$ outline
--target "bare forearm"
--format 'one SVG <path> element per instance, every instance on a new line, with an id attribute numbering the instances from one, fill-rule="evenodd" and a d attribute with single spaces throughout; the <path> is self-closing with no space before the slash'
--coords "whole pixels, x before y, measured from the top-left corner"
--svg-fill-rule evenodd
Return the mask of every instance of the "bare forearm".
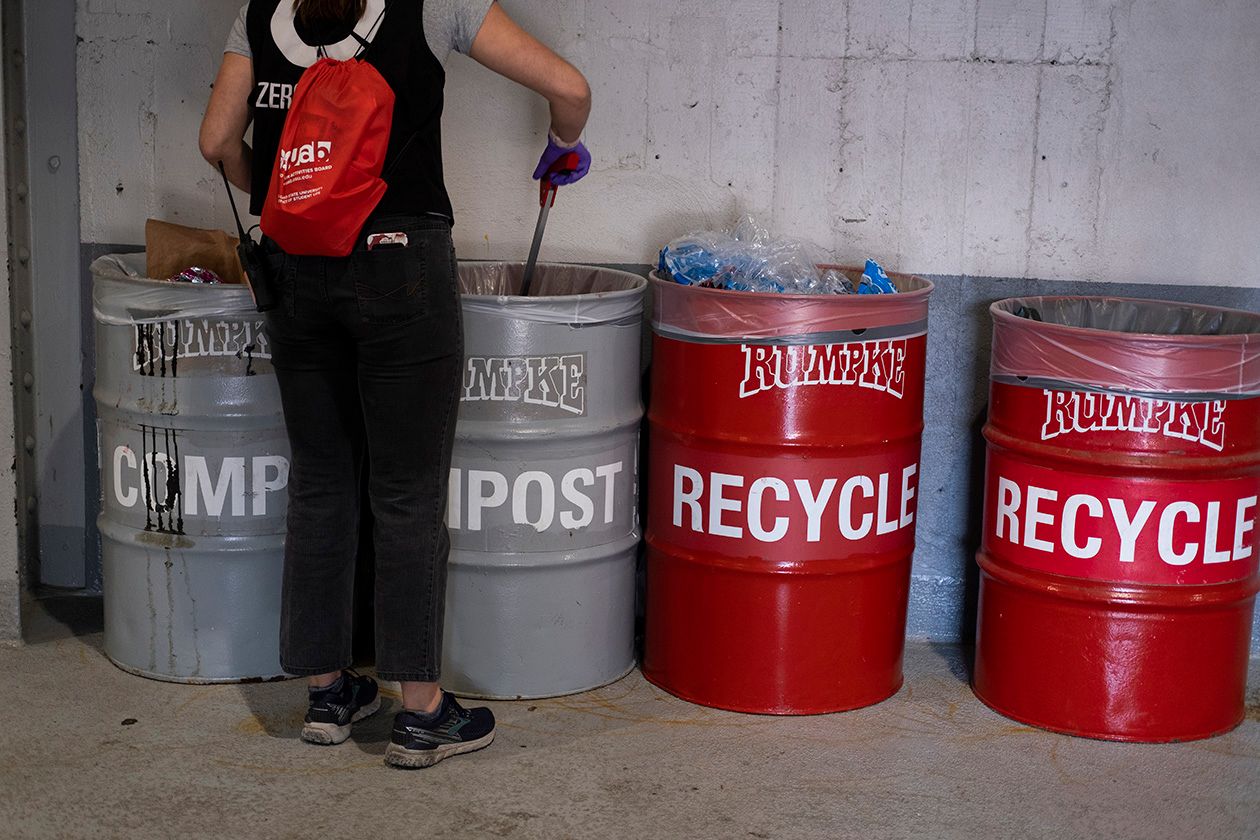
<path id="1" fill-rule="evenodd" d="M 492 70 L 544 96 L 550 104 L 552 131 L 565 143 L 573 143 L 580 137 L 590 112 L 591 96 L 588 82 L 577 69 L 522 29 L 495 3 L 489 10 L 470 51 L 472 58 Z"/>
<path id="2" fill-rule="evenodd" d="M 567 143 L 575 143 L 580 137 L 589 117 L 591 106 L 590 92 L 583 79 L 574 96 L 554 97 L 550 100 L 551 130 L 558 138 Z"/>
<path id="3" fill-rule="evenodd" d="M 252 164 L 252 149 L 242 140 L 235 149 L 225 150 L 221 157 L 229 182 L 247 194 L 251 192 Z M 217 168 L 217 162 L 211 160 L 211 164 Z"/>
<path id="4" fill-rule="evenodd" d="M 225 53 L 199 132 L 199 147 L 204 158 L 215 168 L 222 161 L 230 182 L 246 192 L 250 191 L 252 164 L 252 151 L 243 139 L 250 120 L 248 105 L 248 95 L 253 85 L 252 60 L 234 53 Z"/>

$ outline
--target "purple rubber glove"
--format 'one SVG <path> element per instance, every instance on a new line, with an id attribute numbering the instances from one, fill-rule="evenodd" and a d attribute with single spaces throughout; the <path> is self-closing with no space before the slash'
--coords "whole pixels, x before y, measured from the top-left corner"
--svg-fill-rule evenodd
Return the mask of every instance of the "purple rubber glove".
<path id="1" fill-rule="evenodd" d="M 562 157 L 572 152 L 578 154 L 579 164 L 574 170 L 561 173 L 550 174 L 551 183 L 558 186 L 571 184 L 579 180 L 587 174 L 591 165 L 591 154 L 580 141 L 571 146 L 565 145 L 550 131 L 548 144 L 540 159 L 533 176 L 533 180 L 541 180 Z"/>

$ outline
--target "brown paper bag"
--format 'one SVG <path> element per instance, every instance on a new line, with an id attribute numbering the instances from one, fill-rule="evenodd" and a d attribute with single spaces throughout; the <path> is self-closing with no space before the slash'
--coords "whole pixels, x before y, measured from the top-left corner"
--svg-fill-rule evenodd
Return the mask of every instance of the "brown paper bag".
<path id="1" fill-rule="evenodd" d="M 198 266 L 215 272 L 224 283 L 244 283 L 243 272 L 236 251 L 238 239 L 221 230 L 198 229 L 155 219 L 148 219 L 145 228 L 146 240 L 147 276 L 153 279 L 167 279 L 192 266 Z"/>

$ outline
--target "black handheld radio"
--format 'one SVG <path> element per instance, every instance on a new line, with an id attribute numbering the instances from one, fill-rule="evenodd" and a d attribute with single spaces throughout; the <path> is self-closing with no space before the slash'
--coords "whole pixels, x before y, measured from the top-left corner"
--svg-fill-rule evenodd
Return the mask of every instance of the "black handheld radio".
<path id="1" fill-rule="evenodd" d="M 258 311 L 265 312 L 275 308 L 277 304 L 275 293 L 275 283 L 267 264 L 266 259 L 261 247 L 243 227 L 226 174 L 223 164 L 220 160 L 218 167 L 223 178 L 238 230 L 239 238 L 237 253 L 250 288 Z"/>

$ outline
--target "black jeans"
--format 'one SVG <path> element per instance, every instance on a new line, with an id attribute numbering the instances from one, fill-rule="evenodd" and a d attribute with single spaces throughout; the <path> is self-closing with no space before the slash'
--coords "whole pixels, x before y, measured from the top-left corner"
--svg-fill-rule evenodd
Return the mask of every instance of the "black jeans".
<path id="1" fill-rule="evenodd" d="M 367 250 L 362 239 L 348 258 L 291 256 L 265 240 L 268 262 L 277 276 L 280 302 L 266 318 L 291 450 L 287 531 L 281 612 L 281 664 L 295 676 L 334 672 L 352 664 L 352 625 L 361 474 L 365 453 L 369 466 L 368 493 L 374 518 L 376 662 L 380 678 L 435 682 L 439 677 L 449 538 L 445 522 L 446 493 L 462 369 L 462 331 L 454 255 L 448 223 L 415 217 L 389 217 L 370 222 L 364 233 L 402 231 L 410 239 L 407 247 Z"/>

